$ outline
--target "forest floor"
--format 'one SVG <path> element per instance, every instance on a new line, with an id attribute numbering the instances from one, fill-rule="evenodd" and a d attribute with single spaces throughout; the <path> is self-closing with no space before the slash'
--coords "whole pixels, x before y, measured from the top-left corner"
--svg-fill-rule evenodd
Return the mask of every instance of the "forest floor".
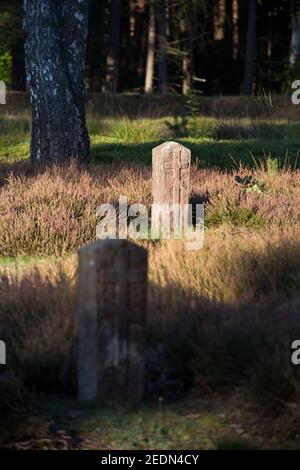
<path id="1" fill-rule="evenodd" d="M 0 116 L 0 338 L 7 342 L 8 365 L 0 369 L 0 400 L 1 422 L 0 445 L 12 448 L 180 449 L 300 448 L 300 417 L 299 412 L 300 368 L 291 365 L 291 342 L 300 338 L 300 224 L 299 121 L 268 119 L 221 120 L 201 117 L 189 120 L 168 117 L 156 119 L 105 119 L 89 118 L 92 163 L 87 167 L 78 167 L 74 161 L 67 167 L 32 168 L 28 163 L 30 122 L 27 116 Z M 180 241 L 141 242 L 149 252 L 149 326 L 146 342 L 146 376 L 149 404 L 134 410 L 124 408 L 82 409 L 74 401 L 76 382 L 74 346 L 77 338 L 76 292 L 77 248 L 94 239 L 97 220 L 96 207 L 103 202 L 117 203 L 120 195 L 127 196 L 129 201 L 151 205 L 151 151 L 154 146 L 168 139 L 179 141 L 192 150 L 191 201 L 205 203 L 205 241 L 203 249 L 197 252 L 186 252 Z"/>
<path id="2" fill-rule="evenodd" d="M 3 426 L 0 438 L 0 448 L 20 450 L 59 450 L 77 449 L 92 450 L 178 450 L 182 449 L 197 450 L 231 450 L 300 449 L 299 434 L 299 421 L 291 420 L 291 416 L 268 416 L 263 407 L 256 406 L 245 398 L 245 394 L 238 389 L 230 395 L 213 393 L 203 398 L 190 397 L 173 404 L 162 403 L 145 405 L 141 408 L 132 409 L 120 406 L 113 408 L 81 408 L 75 401 L 54 397 L 34 402 L 29 410 L 16 414 L 11 413 L 6 421 L 4 416 L 1 421 Z"/>

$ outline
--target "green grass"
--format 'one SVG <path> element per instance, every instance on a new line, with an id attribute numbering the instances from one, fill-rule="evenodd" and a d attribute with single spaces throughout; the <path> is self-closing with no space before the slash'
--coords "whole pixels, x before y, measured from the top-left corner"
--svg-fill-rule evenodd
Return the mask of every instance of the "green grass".
<path id="1" fill-rule="evenodd" d="M 290 142 L 285 144 L 282 142 L 264 140 L 260 141 L 252 139 L 238 142 L 232 141 L 226 141 L 216 142 L 212 140 L 205 139 L 185 138 L 176 138 L 176 140 L 191 149 L 193 161 L 198 163 L 201 167 L 227 169 L 235 168 L 241 164 L 250 167 L 256 166 L 256 163 L 266 159 L 270 154 L 277 159 L 280 165 L 284 165 L 285 161 L 293 167 L 299 167 L 298 155 L 300 150 L 300 146 L 299 142 Z M 128 161 L 126 162 L 140 161 L 147 164 L 151 164 L 151 154 L 152 148 L 162 143 L 165 139 L 136 144 L 125 144 L 110 137 L 92 136 L 91 158 L 94 163 L 99 162 Z"/>
<path id="2" fill-rule="evenodd" d="M 159 341 L 167 341 L 179 383 L 199 386 L 199 395 L 214 387 L 235 386 L 251 378 L 251 387 L 265 408 L 279 397 L 294 403 L 298 394 L 297 381 L 287 366 L 285 352 L 276 358 L 274 345 L 290 344 L 290 334 L 295 335 L 297 319 L 294 315 L 300 286 L 298 236 L 294 232 L 280 244 L 271 230 L 272 224 L 294 224 L 297 219 L 297 179 L 289 172 L 278 172 L 282 165 L 298 166 L 300 123 L 240 120 L 227 122 L 211 118 L 198 118 L 192 123 L 180 118 L 139 119 L 119 118 L 94 119 L 88 119 L 91 142 L 91 160 L 96 163 L 111 162 L 140 162 L 151 164 L 151 149 L 165 140 L 177 140 L 191 149 L 193 159 L 200 167 L 230 169 L 241 164 L 254 168 L 265 161 L 265 172 L 261 169 L 254 176 L 242 171 L 236 180 L 232 174 L 193 170 L 195 195 L 209 194 L 210 209 L 206 215 L 206 248 L 192 262 L 173 248 L 151 252 L 151 289 L 155 279 L 166 280 L 160 287 L 159 309 L 154 302 L 149 311 L 172 314 L 178 320 L 164 337 L 159 326 Z M 91 216 L 95 203 L 111 194 L 113 198 L 124 190 L 124 176 L 116 174 L 107 182 L 100 166 L 90 167 L 91 179 L 76 170 L 71 178 L 64 173 L 35 176 L 30 183 L 14 180 L 3 187 L 3 212 L 11 206 L 11 214 L 3 231 L 3 255 L 26 254 L 33 256 L 0 257 L 0 266 L 4 279 L 1 293 L 3 329 L 11 330 L 20 343 L 18 363 L 26 380 L 9 380 L 9 388 L 2 384 L 0 404 L 6 400 L 16 409 L 18 400 L 23 404 L 23 387 L 36 392 L 74 393 L 74 377 L 73 346 L 76 335 L 72 329 L 72 316 L 75 312 L 74 280 L 77 266 L 75 258 L 64 258 L 71 245 L 73 251 L 94 234 L 95 220 Z M 252 434 L 252 424 L 241 420 L 239 400 L 221 407 L 213 394 L 208 407 L 199 406 L 199 402 L 168 404 L 160 402 L 137 409 L 122 408 L 78 410 L 78 403 L 62 407 L 62 414 L 77 416 L 67 428 L 67 434 L 78 436 L 83 448 L 138 449 L 245 449 L 257 447 L 256 436 Z M 29 159 L 30 122 L 26 116 L 0 117 L 0 162 L 9 163 Z M 11 439 L 23 442 L 32 437 L 38 447 L 61 439 L 50 430 L 49 422 L 56 421 L 57 410 L 53 409 L 39 428 L 20 419 L 19 424 L 27 432 Z M 132 169 L 132 178 L 126 179 L 126 190 L 133 199 L 148 201 L 148 171 L 141 180 Z M 199 306 L 206 323 L 194 323 L 195 316 L 180 318 L 180 310 L 188 313 L 191 304 L 177 301 L 183 291 L 193 296 L 193 310 Z M 252 309 L 262 318 L 260 336 L 251 321 Z M 269 446 L 274 445 L 272 427 L 269 431 Z M 219 300 L 224 311 L 214 310 Z M 5 276 L 11 272 L 10 284 L 5 282 Z M 160 375 L 160 368 L 154 363 L 154 372 Z M 267 321 L 267 313 L 275 311 L 274 316 Z M 265 351 L 261 358 L 254 354 L 259 350 Z M 173 288 L 179 292 L 173 300 Z M 204 304 L 204 298 L 215 300 Z M 275 298 L 267 304 L 267 296 Z M 7 318 L 11 318 L 11 326 L 7 326 Z M 50 256 L 57 249 L 58 257 Z M 85 213 L 82 232 L 80 224 Z M 78 187 L 83 193 L 78 199 Z M 239 299 L 245 299 L 243 309 Z M 66 239 L 70 241 L 64 245 L 60 242 Z M 236 302 L 238 310 L 230 307 Z M 52 407 L 53 397 L 47 405 Z M 267 241 L 262 237 L 266 230 Z"/>
<path id="3" fill-rule="evenodd" d="M 181 450 L 188 449 L 192 450 L 229 449 L 252 449 L 260 447 L 258 436 L 247 429 L 247 422 L 248 418 L 242 405 L 238 415 L 232 408 L 232 404 L 225 398 L 215 404 L 213 398 L 204 401 L 196 400 L 190 400 L 171 405 L 159 403 L 132 409 L 128 406 L 83 408 L 74 401 L 53 399 L 37 402 L 36 409 L 38 413 L 29 417 L 24 411 L 22 426 L 17 420 L 10 420 L 2 434 L 2 439 L 8 448 L 21 448 L 25 445 L 30 449 L 59 449 L 63 440 L 70 450 L 75 447 L 88 450 L 94 449 L 127 450 Z M 268 447 L 272 447 L 271 437 L 267 435 Z M 251 420 L 255 419 L 255 415 L 251 415 Z"/>
<path id="4" fill-rule="evenodd" d="M 233 122 L 219 121 L 213 118 L 198 118 L 193 125 L 193 136 L 189 135 L 191 131 L 191 124 L 184 119 L 170 117 L 155 119 L 148 119 L 144 118 L 132 120 L 126 117 L 115 119 L 109 118 L 103 119 L 89 118 L 88 123 L 91 139 L 91 161 L 95 163 L 106 162 L 142 162 L 150 165 L 152 148 L 166 140 L 177 140 L 191 149 L 193 161 L 199 162 L 200 167 L 214 167 L 222 169 L 230 169 L 241 163 L 250 167 L 271 155 L 281 166 L 287 163 L 294 167 L 299 167 L 298 156 L 300 149 L 299 136 L 300 122 L 278 122 L 271 123 L 267 121 L 254 122 L 247 120 L 237 120 Z M 30 126 L 28 117 L 0 117 L 0 162 L 9 163 L 28 159 L 29 155 Z"/>
<path id="5" fill-rule="evenodd" d="M 116 449 L 207 449 L 215 448 L 214 441 L 215 437 L 220 435 L 224 426 L 220 418 L 211 414 L 204 414 L 192 412 L 188 413 L 178 407 L 166 406 L 168 407 L 156 407 L 144 408 L 138 412 L 116 409 L 109 411 L 99 411 L 95 410 L 90 417 L 81 422 L 78 428 L 80 434 L 99 441 L 105 448 Z"/>
<path id="6" fill-rule="evenodd" d="M 51 261 L 51 260 L 55 259 L 54 256 L 43 257 L 35 256 L 18 256 L 14 258 L 10 257 L 0 257 L 0 266 L 3 267 L 17 266 L 21 267 L 34 265 L 35 264 L 41 261 L 47 260 Z"/>

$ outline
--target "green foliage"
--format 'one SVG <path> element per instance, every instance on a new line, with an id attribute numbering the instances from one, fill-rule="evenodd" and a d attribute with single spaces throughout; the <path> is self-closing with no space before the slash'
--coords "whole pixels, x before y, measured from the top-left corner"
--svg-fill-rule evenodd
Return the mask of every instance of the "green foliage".
<path id="1" fill-rule="evenodd" d="M 193 90 L 189 90 L 187 96 L 187 101 L 186 105 L 187 109 L 187 115 L 191 117 L 192 118 L 197 118 L 195 117 L 199 116 L 199 104 L 198 100 L 197 95 Z"/>
<path id="2" fill-rule="evenodd" d="M 4 84 L 5 82 L 7 88 L 10 87 L 11 83 L 12 65 L 12 57 L 8 50 L 4 52 L 5 53 L 0 54 L 0 81 L 4 81 Z"/>
<path id="3" fill-rule="evenodd" d="M 115 120 L 112 125 L 112 135 L 119 141 L 126 143 L 143 143 L 148 141 L 155 140 L 158 138 L 156 129 L 151 124 L 149 121 L 141 119 L 142 120 L 131 120 L 126 117 L 119 120 Z"/>
<path id="4" fill-rule="evenodd" d="M 91 137 L 91 160 L 96 163 L 112 161 L 136 161 L 150 164 L 152 148 L 165 140 L 175 139 L 191 149 L 193 159 L 199 163 L 202 167 L 226 169 L 232 169 L 234 165 L 241 163 L 249 168 L 255 168 L 258 164 L 265 165 L 266 155 L 276 155 L 279 168 L 285 166 L 287 159 L 291 167 L 299 167 L 300 161 L 297 157 L 299 150 L 299 144 L 298 140 L 299 126 L 296 121 L 285 126 L 289 131 L 289 139 L 272 140 L 266 139 L 251 139 L 239 141 L 235 140 L 217 141 L 212 138 L 213 132 L 216 125 L 216 119 L 199 117 L 196 120 L 198 137 L 183 137 L 177 128 L 171 129 L 166 127 L 165 119 L 156 119 L 144 118 L 140 119 L 118 118 L 102 118 L 92 117 L 87 119 Z M 6 116 L 0 116 L 0 161 L 22 160 L 29 157 L 30 125 L 30 120 L 26 115 L 16 116 Z"/>
<path id="5" fill-rule="evenodd" d="M 300 75 L 300 63 L 298 60 L 294 65 L 290 65 L 290 64 L 286 57 L 282 57 L 281 59 L 271 59 L 263 62 L 259 68 L 259 80 L 262 85 L 264 82 L 264 88 L 275 90 L 279 93 L 290 96 L 291 92 L 291 84 L 294 80 L 298 80 Z"/>
<path id="6" fill-rule="evenodd" d="M 248 208 L 242 207 L 238 207 L 232 203 L 228 203 L 230 204 L 217 206 L 208 211 L 205 220 L 205 226 L 208 228 L 215 227 L 224 224 L 230 225 L 234 227 L 262 228 L 266 225 L 266 221 L 258 214 L 254 211 Z"/>
<path id="7" fill-rule="evenodd" d="M 237 183 L 243 187 L 244 194 L 248 194 L 254 192 L 259 193 L 263 193 L 267 192 L 266 186 L 264 182 L 254 179 L 253 179 L 252 175 L 251 175 L 241 178 L 240 176 L 236 176 L 235 179 Z"/>
<path id="8" fill-rule="evenodd" d="M 198 135 L 198 131 L 197 118 L 199 115 L 199 104 L 196 93 L 192 90 L 189 90 L 188 94 L 187 95 L 187 102 L 186 104 L 188 121 L 187 119 L 187 126 L 188 136 L 193 137 L 197 137 Z"/>
<path id="9" fill-rule="evenodd" d="M 84 434 L 93 435 L 107 448 L 128 449 L 200 449 L 210 449 L 214 448 L 213 440 L 220 435 L 224 427 L 223 423 L 221 419 L 210 414 L 201 413 L 194 409 L 193 417 L 184 406 L 168 407 L 161 402 L 160 405 L 147 409 L 143 409 L 134 413 L 129 410 L 114 410 L 96 411 L 83 422 L 79 424 L 79 431 Z"/>
<path id="10" fill-rule="evenodd" d="M 269 175 L 272 176 L 277 175 L 279 171 L 279 168 L 280 164 L 277 158 L 272 158 L 270 155 L 267 159 L 266 164 L 266 169 Z"/>
<path id="11" fill-rule="evenodd" d="M 23 37 L 22 21 L 23 15 L 22 5 L 22 1 L 18 0 L 1 0 L 0 13 L 0 54 L 7 51 L 7 50 L 11 51 L 17 44 L 19 44 Z"/>

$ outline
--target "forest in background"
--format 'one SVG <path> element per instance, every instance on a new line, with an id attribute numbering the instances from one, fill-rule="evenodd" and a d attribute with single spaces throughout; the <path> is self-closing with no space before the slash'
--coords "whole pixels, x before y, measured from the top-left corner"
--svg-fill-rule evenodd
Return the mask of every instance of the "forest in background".
<path id="1" fill-rule="evenodd" d="M 91 92 L 113 93 L 144 92 L 187 94 L 191 89 L 205 95 L 233 95 L 257 93 L 262 91 L 282 93 L 289 89 L 291 80 L 299 78 L 300 34 L 300 10 L 297 0 L 108 0 L 90 0 L 88 47 L 87 51 L 86 78 L 87 87 Z M 22 0 L 0 0 L 0 77 L 12 90 L 25 90 L 24 40 L 22 28 Z"/>

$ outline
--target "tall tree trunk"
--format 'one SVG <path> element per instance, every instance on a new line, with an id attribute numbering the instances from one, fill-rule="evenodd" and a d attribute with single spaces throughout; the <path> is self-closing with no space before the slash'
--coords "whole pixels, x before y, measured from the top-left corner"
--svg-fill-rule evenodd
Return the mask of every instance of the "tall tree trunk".
<path id="1" fill-rule="evenodd" d="M 300 58 L 300 10 L 298 2 L 296 0 L 292 0 L 292 33 L 290 47 L 290 52 L 289 61 L 291 66 L 294 66 L 296 63 Z"/>
<path id="2" fill-rule="evenodd" d="M 183 78 L 182 87 L 182 92 L 186 95 L 193 87 L 194 63 L 193 57 L 194 53 L 194 47 L 193 24 L 193 4 L 192 0 L 185 0 L 184 4 L 185 8 L 184 15 L 185 15 L 184 22 L 184 39 L 187 44 L 186 50 L 183 54 L 182 65 Z"/>
<path id="3" fill-rule="evenodd" d="M 26 66 L 27 78 L 31 94 L 32 116 L 31 157 L 32 161 L 65 161 L 71 158 L 77 158 L 83 161 L 88 159 L 89 147 L 89 140 L 85 122 L 85 56 L 88 21 L 88 0 L 62 0 L 58 1 L 48 0 L 24 0 L 24 23 Z"/>
<path id="4" fill-rule="evenodd" d="M 135 12 L 136 17 L 135 40 L 135 49 L 137 52 L 137 56 L 136 60 L 137 66 L 137 75 L 139 79 L 139 83 L 142 83 L 145 71 L 145 51 L 147 43 L 147 32 L 145 27 L 146 15 L 146 4 L 145 0 L 137 0 Z"/>
<path id="5" fill-rule="evenodd" d="M 233 0 L 232 5 L 232 26 L 233 32 L 232 30 L 233 40 L 233 59 L 236 60 L 238 59 L 239 51 L 239 0 Z"/>
<path id="6" fill-rule="evenodd" d="M 249 0 L 248 21 L 248 28 L 247 37 L 246 52 L 245 61 L 244 78 L 243 91 L 244 95 L 250 96 L 252 93 L 254 77 L 255 70 L 256 50 L 256 33 L 257 11 L 257 0 Z"/>
<path id="7" fill-rule="evenodd" d="M 106 79 L 104 84 L 103 91 L 107 93 L 115 93 L 118 91 L 119 77 L 119 67 L 120 45 L 120 30 L 121 26 L 122 6 L 122 0 L 111 0 L 111 10 L 108 42 L 107 63 Z"/>
<path id="8" fill-rule="evenodd" d="M 155 11 L 152 5 L 150 5 L 150 11 L 148 31 L 148 38 L 147 59 L 146 63 L 145 86 L 145 93 L 152 93 L 153 89 L 154 70 L 155 52 Z"/>
<path id="9" fill-rule="evenodd" d="M 217 0 L 214 11 L 213 20 L 213 33 L 214 41 L 223 41 L 225 33 L 224 34 L 225 25 L 226 13 L 226 9 L 225 0 Z"/>
<path id="10" fill-rule="evenodd" d="M 159 51 L 158 60 L 158 73 L 159 91 L 162 95 L 167 93 L 167 50 L 166 27 L 166 7 L 165 0 L 158 0 L 157 5 L 158 14 L 157 15 L 157 22 L 158 44 Z"/>

